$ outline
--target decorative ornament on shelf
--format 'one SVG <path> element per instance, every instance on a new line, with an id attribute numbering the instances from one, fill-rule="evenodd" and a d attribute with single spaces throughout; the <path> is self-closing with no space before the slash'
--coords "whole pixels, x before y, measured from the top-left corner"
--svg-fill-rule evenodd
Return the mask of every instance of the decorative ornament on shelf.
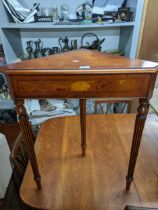
<path id="1" fill-rule="evenodd" d="M 102 22 L 104 14 L 104 9 L 106 6 L 108 2 L 108 0 L 95 0 L 93 3 L 92 16 L 92 20 L 94 23 L 99 21 L 101 20 Z"/>
<path id="2" fill-rule="evenodd" d="M 62 4 L 60 8 L 61 17 L 61 21 L 66 22 L 70 21 L 69 20 L 69 6 L 66 4 Z"/>
<path id="3" fill-rule="evenodd" d="M 83 35 L 81 42 L 81 48 L 93 50 L 96 50 L 101 51 L 101 47 L 102 43 L 106 40 L 105 39 L 104 37 L 101 41 L 96 34 L 91 33 L 87 33 Z M 86 36 L 94 36 L 96 39 L 93 41 L 91 45 L 87 42 L 86 41 L 86 45 L 82 44 L 84 43 L 84 38 L 85 40 Z"/>
<path id="4" fill-rule="evenodd" d="M 72 50 L 70 46 L 69 45 L 69 40 L 66 36 L 65 38 L 59 38 L 59 44 L 61 48 L 61 51 L 64 52 L 71 51 Z M 61 43 L 65 44 L 63 45 L 63 47 Z"/>
<path id="5" fill-rule="evenodd" d="M 30 23 L 35 21 L 37 17 L 38 9 L 39 11 L 39 5 L 41 4 L 37 3 L 34 3 L 34 6 L 33 4 L 32 8 L 27 7 L 27 6 L 24 2 L 16 0 L 2 0 L 3 3 L 8 12 L 16 23 Z"/>
<path id="6" fill-rule="evenodd" d="M 86 2 L 84 3 L 79 6 L 78 7 L 76 11 L 76 15 L 78 20 L 82 21 L 83 20 L 91 20 L 92 16 L 92 5 L 90 3 Z"/>
<path id="7" fill-rule="evenodd" d="M 120 21 L 124 21 L 128 22 L 133 20 L 133 17 L 134 13 L 130 11 L 130 8 L 126 6 L 128 1 L 129 0 L 124 0 L 120 8 L 118 8 L 118 18 Z"/>
<path id="8" fill-rule="evenodd" d="M 0 74 L 0 101 L 6 99 L 10 99 L 10 96 L 8 88 L 6 82 L 5 78 L 3 74 Z"/>
<path id="9" fill-rule="evenodd" d="M 4 53 L 3 46 L 4 45 L 0 44 L 0 66 L 2 66 L 6 64 L 5 56 Z"/>

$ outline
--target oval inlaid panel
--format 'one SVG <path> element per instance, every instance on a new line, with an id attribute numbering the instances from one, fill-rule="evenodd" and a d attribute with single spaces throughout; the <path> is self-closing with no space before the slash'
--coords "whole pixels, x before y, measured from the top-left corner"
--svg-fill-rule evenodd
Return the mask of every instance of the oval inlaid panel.
<path id="1" fill-rule="evenodd" d="M 70 89 L 73 91 L 86 91 L 91 89 L 90 84 L 88 82 L 82 81 L 75 81 L 77 82 L 73 82 L 70 86 Z"/>

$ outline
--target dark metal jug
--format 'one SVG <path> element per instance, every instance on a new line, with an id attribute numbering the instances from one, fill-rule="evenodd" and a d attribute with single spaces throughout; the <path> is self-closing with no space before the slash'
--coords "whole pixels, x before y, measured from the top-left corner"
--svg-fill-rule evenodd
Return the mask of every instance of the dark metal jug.
<path id="1" fill-rule="evenodd" d="M 68 43 L 69 43 L 69 39 L 66 37 L 64 38 L 59 38 L 59 44 L 61 48 L 61 50 L 62 52 L 71 51 L 71 48 Z M 62 45 L 63 42 L 63 47 Z"/>

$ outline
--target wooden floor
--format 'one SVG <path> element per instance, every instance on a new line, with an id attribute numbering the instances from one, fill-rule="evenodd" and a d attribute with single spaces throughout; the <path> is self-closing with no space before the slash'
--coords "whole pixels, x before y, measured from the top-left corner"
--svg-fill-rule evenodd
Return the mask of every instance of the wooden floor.
<path id="1" fill-rule="evenodd" d="M 127 173 L 127 169 L 130 149 L 135 116 L 130 114 L 126 115 L 97 115 L 94 121 L 91 115 L 87 117 L 87 154 L 85 158 L 81 157 L 79 129 L 79 119 L 75 117 L 70 118 L 63 123 L 63 120 L 59 118 L 55 123 L 57 129 L 54 129 L 54 125 L 48 121 L 46 125 L 49 130 L 46 130 L 44 125 L 42 128 L 42 138 L 38 147 L 43 147 L 43 152 L 38 155 L 38 160 L 40 163 L 40 172 L 47 174 L 45 178 L 42 178 L 43 188 L 39 196 L 36 191 L 37 198 L 33 199 L 35 204 L 43 203 L 43 208 L 47 208 L 51 205 L 51 209 L 61 209 L 94 210 L 122 210 L 126 204 L 141 206 L 154 207 L 158 207 L 158 118 L 154 115 L 148 116 L 144 132 L 135 174 L 135 180 L 132 185 L 130 192 L 125 192 L 125 177 Z M 32 197 L 34 193 L 30 194 L 30 188 L 35 185 L 29 182 L 34 182 L 29 180 L 28 188 L 25 185 L 21 190 L 22 195 L 26 189 L 28 192 L 26 197 L 22 199 L 26 201 Z M 51 169 L 44 165 L 44 160 L 46 157 L 46 152 L 51 152 L 51 156 L 49 161 L 52 161 Z M 54 137 L 52 140 L 53 144 L 47 144 L 48 138 L 53 131 Z M 37 199 L 40 198 L 43 193 L 45 199 Z M 55 181 L 50 184 L 50 179 Z M 31 173 L 29 169 L 27 173 Z M 47 192 L 46 188 L 50 188 Z"/>

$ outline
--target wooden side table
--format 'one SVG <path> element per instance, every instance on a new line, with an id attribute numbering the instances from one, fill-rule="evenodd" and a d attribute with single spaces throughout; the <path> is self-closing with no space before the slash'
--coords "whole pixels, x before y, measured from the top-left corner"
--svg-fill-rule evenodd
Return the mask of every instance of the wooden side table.
<path id="1" fill-rule="evenodd" d="M 133 180 L 134 171 L 144 126 L 148 111 L 149 101 L 152 95 L 158 67 L 156 63 L 123 57 L 102 53 L 96 51 L 82 50 L 78 50 L 47 57 L 27 61 L 6 66 L 1 71 L 6 75 L 12 97 L 14 99 L 17 109 L 21 126 L 21 129 L 26 141 L 30 158 L 30 161 L 36 183 L 39 190 L 41 189 L 41 179 L 40 170 L 39 170 L 33 143 L 35 139 L 30 125 L 28 122 L 28 118 L 23 103 L 24 103 L 23 98 L 80 98 L 81 110 L 81 137 L 82 155 L 86 155 L 86 122 L 85 99 L 88 98 L 139 98 L 139 104 L 135 125 L 129 163 L 128 171 L 126 179 L 126 188 L 128 191 Z"/>

